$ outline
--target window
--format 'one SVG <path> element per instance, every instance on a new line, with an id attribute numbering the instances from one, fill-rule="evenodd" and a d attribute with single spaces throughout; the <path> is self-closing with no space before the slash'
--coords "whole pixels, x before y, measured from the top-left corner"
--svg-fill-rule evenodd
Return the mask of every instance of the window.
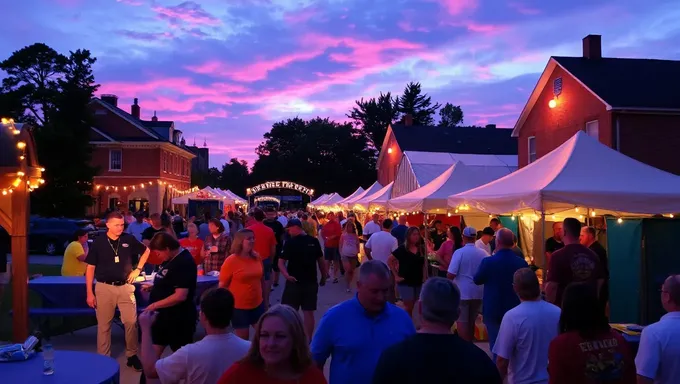
<path id="1" fill-rule="evenodd" d="M 111 149 L 109 152 L 109 171 L 121 171 L 122 169 L 122 150 L 118 149 Z"/>
<path id="2" fill-rule="evenodd" d="M 598 120 L 594 120 L 586 123 L 585 130 L 586 134 L 587 134 L 592 137 L 599 141 L 599 122 Z"/>
<path id="3" fill-rule="evenodd" d="M 535 161 L 537 156 L 536 155 L 536 149 L 535 138 L 536 137 L 532 136 L 528 138 L 528 162 L 529 164 Z"/>
<path id="4" fill-rule="evenodd" d="M 167 172 L 167 155 L 164 151 L 162 154 L 162 168 L 163 172 Z"/>

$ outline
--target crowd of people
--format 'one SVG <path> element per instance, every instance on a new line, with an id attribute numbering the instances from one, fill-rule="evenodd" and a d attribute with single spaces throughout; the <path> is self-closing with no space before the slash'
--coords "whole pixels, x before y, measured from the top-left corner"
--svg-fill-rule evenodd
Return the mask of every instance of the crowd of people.
<path id="1" fill-rule="evenodd" d="M 680 276 L 669 276 L 661 290 L 661 300 L 669 314 L 644 330 L 637 354 L 618 332 L 609 327 L 606 313 L 607 277 L 606 255 L 597 252 L 591 229 L 570 218 L 556 226 L 550 249 L 546 245 L 548 270 L 543 284 L 518 247 L 516 235 L 494 218 L 481 232 L 471 227 L 445 226 L 436 221 L 420 227 L 409 226 L 405 216 L 394 221 L 374 214 L 365 224 L 353 213 L 290 212 L 282 214 L 272 208 L 194 221 L 175 227 L 173 215 L 150 215 L 148 224 L 138 217 L 126 226 L 126 216 L 114 212 L 106 219 L 107 233 L 90 243 L 76 235 L 70 263 L 84 262 L 87 285 L 87 303 L 97 311 L 99 353 L 110 354 L 110 325 L 117 307 L 125 328 L 128 365 L 143 372 L 142 381 L 159 379 L 162 383 L 326 383 L 322 370 L 330 357 L 329 383 L 525 383 L 679 383 L 680 375 Z M 343 274 L 346 292 L 356 294 L 325 312 L 317 328 L 315 321 L 319 290 L 327 283 L 339 283 Z M 153 284 L 142 283 L 150 302 L 139 317 L 142 357 L 138 358 L 137 313 L 132 284 L 150 264 L 155 272 Z M 197 311 L 195 296 L 197 276 L 202 273 L 218 275 L 219 285 L 203 294 Z M 491 357 L 473 344 L 479 313 L 488 334 Z M 283 277 L 281 305 L 270 306 L 269 295 Z M 197 318 L 208 336 L 193 344 Z M 78 271 L 64 260 L 64 270 Z M 431 254 L 438 268 L 431 273 Z M 161 358 L 168 347 L 173 354 Z"/>

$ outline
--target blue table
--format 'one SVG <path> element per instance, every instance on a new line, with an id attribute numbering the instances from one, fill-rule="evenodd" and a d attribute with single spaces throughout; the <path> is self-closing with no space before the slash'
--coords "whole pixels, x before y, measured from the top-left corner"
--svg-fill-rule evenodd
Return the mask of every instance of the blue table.
<path id="1" fill-rule="evenodd" d="M 54 374 L 47 376 L 43 375 L 43 358 L 41 353 L 26 361 L 0 363 L 0 380 L 4 383 L 11 383 L 32 384 L 36 383 L 55 384 L 70 384 L 74 383 L 91 384 L 120 384 L 120 368 L 117 361 L 107 356 L 78 351 L 54 351 Z"/>
<path id="2" fill-rule="evenodd" d="M 79 276 L 75 277 L 69 276 L 43 276 L 29 281 L 29 288 L 42 296 L 44 307 L 57 308 L 87 308 L 86 298 L 87 294 L 85 287 L 85 276 Z M 213 276 L 198 276 L 197 281 L 196 294 L 196 298 L 200 298 L 203 292 L 212 287 L 217 286 L 218 282 L 218 278 Z M 138 307 L 146 307 L 146 299 L 141 295 L 140 283 L 135 283 L 136 289 L 135 295 L 138 303 Z"/>

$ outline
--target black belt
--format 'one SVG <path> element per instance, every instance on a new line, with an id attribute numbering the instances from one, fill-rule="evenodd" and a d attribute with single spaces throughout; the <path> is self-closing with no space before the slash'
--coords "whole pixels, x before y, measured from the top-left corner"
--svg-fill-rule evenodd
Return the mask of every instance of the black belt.
<path id="1" fill-rule="evenodd" d="M 116 286 L 122 286 L 126 284 L 128 283 L 125 281 L 120 280 L 118 281 L 99 281 L 99 280 L 96 282 Z"/>

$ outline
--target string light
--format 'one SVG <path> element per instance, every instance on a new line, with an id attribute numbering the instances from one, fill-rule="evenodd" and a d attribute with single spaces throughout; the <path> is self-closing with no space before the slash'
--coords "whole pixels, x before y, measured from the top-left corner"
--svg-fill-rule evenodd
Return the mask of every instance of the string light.
<path id="1" fill-rule="evenodd" d="M 3 196 L 7 196 L 13 193 L 14 189 L 19 187 L 23 181 L 26 183 L 27 190 L 30 192 L 39 187 L 40 184 L 44 184 L 45 181 L 39 177 L 42 175 L 36 175 L 28 176 L 23 170 L 27 169 L 31 166 L 25 163 L 26 159 L 26 153 L 27 145 L 25 141 L 17 141 L 16 147 L 20 152 L 18 156 L 19 164 L 18 168 L 23 169 L 16 172 L 16 178 L 9 187 L 3 188 L 0 192 Z M 0 118 L 0 123 L 11 131 L 14 136 L 18 136 L 22 133 L 17 127 L 13 119 L 9 118 Z M 46 171 L 43 167 L 39 168 L 41 173 Z"/>
<path id="2" fill-rule="evenodd" d="M 595 211 L 591 211 L 591 217 L 595 217 L 596 216 L 596 212 Z"/>
<path id="3" fill-rule="evenodd" d="M 618 218 L 617 221 L 619 224 L 623 222 L 623 219 L 622 218 Z"/>
<path id="4" fill-rule="evenodd" d="M 161 180 L 157 181 L 152 180 L 144 183 L 135 184 L 127 185 L 116 185 L 94 184 L 94 190 L 98 192 L 102 190 L 107 191 L 111 190 L 116 191 L 136 191 L 139 187 L 139 189 L 143 189 L 149 186 L 158 185 L 165 186 L 180 195 L 182 195 L 197 191 L 200 189 L 196 186 L 192 187 L 188 189 L 180 189 L 169 183 Z"/>

